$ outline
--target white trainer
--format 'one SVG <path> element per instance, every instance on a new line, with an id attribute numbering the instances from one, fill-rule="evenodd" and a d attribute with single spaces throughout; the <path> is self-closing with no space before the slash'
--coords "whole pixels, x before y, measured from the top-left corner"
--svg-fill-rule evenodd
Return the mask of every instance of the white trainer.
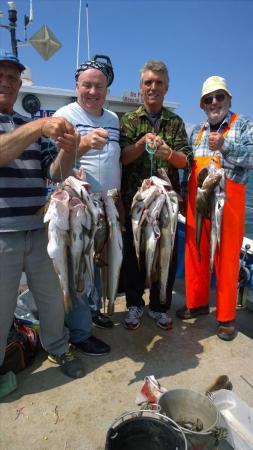
<path id="1" fill-rule="evenodd" d="M 149 317 L 153 318 L 156 322 L 157 326 L 161 327 L 160 328 L 168 330 L 172 328 L 173 324 L 172 318 L 170 317 L 169 316 L 167 312 L 163 312 L 153 311 L 152 309 L 148 308 L 148 313 Z"/>
<path id="2" fill-rule="evenodd" d="M 142 307 L 131 306 L 126 313 L 124 323 L 125 323 L 125 327 L 130 330 L 134 330 L 140 327 L 140 320 L 143 314 L 144 310 L 144 308 Z"/>

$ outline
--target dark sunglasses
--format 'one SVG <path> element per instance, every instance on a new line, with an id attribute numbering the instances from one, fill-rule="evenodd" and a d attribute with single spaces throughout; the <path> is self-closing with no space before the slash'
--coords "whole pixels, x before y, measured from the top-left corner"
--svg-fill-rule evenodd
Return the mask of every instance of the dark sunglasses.
<path id="1" fill-rule="evenodd" d="M 206 105 L 208 105 L 212 104 L 214 98 L 215 98 L 217 102 L 221 102 L 224 101 L 225 97 L 225 94 L 221 93 L 222 94 L 217 94 L 206 97 L 203 99 L 203 103 Z"/>

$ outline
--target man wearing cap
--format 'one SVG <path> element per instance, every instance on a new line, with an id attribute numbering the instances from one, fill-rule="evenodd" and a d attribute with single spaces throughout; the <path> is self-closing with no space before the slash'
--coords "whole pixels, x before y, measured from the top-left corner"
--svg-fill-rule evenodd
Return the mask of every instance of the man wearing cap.
<path id="1" fill-rule="evenodd" d="M 59 109 L 54 115 L 64 117 L 76 127 L 81 135 L 81 139 L 79 148 L 83 155 L 79 163 L 84 167 L 87 180 L 90 185 L 91 192 L 106 192 L 110 189 L 116 188 L 120 190 L 121 175 L 119 137 L 119 121 L 117 115 L 113 112 L 103 108 L 107 92 L 107 87 L 111 85 L 114 77 L 112 65 L 109 58 L 105 56 L 96 56 L 91 60 L 86 62 L 77 69 L 75 76 L 76 83 L 77 101 Z M 95 280 L 90 296 L 82 295 L 82 301 L 74 300 L 74 307 L 65 318 L 69 327 L 71 342 L 86 354 L 94 355 L 103 355 L 110 351 L 109 345 L 91 335 L 92 322 L 100 328 L 111 328 L 114 324 L 109 318 L 100 312 L 101 294 L 101 284 L 99 270 L 94 264 Z M 73 292 L 72 298 L 76 297 Z M 104 58 L 105 62 L 100 60 Z"/>
<path id="2" fill-rule="evenodd" d="M 28 286 L 33 295 L 38 307 L 40 318 L 40 337 L 43 346 L 50 355 L 51 361 L 59 364 L 63 372 L 70 377 L 76 378 L 85 375 L 80 361 L 69 351 L 68 333 L 64 325 L 64 317 L 63 296 L 57 276 L 53 268 L 52 262 L 47 255 L 47 237 L 44 229 L 43 218 L 38 212 L 45 204 L 47 196 L 46 178 L 55 179 L 59 178 L 61 172 L 65 174 L 72 165 L 78 138 L 73 126 L 63 118 L 45 118 L 33 121 L 16 113 L 13 109 L 21 84 L 21 73 L 25 68 L 13 54 L 4 51 L 0 52 L 0 305 L 1 309 L 0 320 L 0 366 L 3 361 L 8 333 L 12 323 L 17 300 L 19 284 L 22 271 L 26 273 Z M 7 393 L 5 382 L 5 376 L 1 376 L 0 383 L 0 393 Z M 49 138 L 54 139 L 60 148 L 59 153 L 56 146 Z"/>
<path id="3" fill-rule="evenodd" d="M 150 163 L 149 154 L 145 151 L 147 142 L 157 147 L 153 167 L 153 174 L 156 175 L 157 169 L 163 167 L 166 171 L 175 191 L 180 191 L 178 168 L 185 168 L 188 164 L 188 158 L 191 154 L 185 127 L 181 118 L 163 106 L 164 98 L 169 86 L 169 77 L 166 65 L 162 61 L 152 60 L 147 62 L 141 70 L 140 87 L 144 101 L 144 105 L 131 112 L 127 113 L 122 117 L 120 142 L 122 150 L 123 172 L 122 177 L 122 198 L 126 212 L 126 231 L 124 235 L 124 248 L 123 271 L 125 278 L 125 287 L 127 306 L 128 310 L 125 317 L 125 327 L 129 330 L 138 329 L 144 310 L 145 303 L 142 297 L 145 289 L 145 271 L 143 265 L 140 269 L 137 260 L 133 240 L 131 220 L 131 205 L 134 196 L 144 180 L 150 177 Z M 166 330 L 172 328 L 172 320 L 168 313 L 171 303 L 173 286 L 175 279 L 177 259 L 177 235 L 176 237 L 168 277 L 166 293 L 166 304 L 161 304 L 159 298 L 159 286 L 157 282 L 153 283 L 150 290 L 150 300 L 148 314 L 156 323 L 159 327 Z"/>
<path id="4" fill-rule="evenodd" d="M 186 234 L 185 268 L 186 274 L 186 305 L 177 311 L 177 316 L 182 319 L 188 319 L 209 313 L 210 265 L 210 218 L 204 219 L 203 228 L 200 246 L 201 256 L 200 261 L 197 253 L 196 242 L 195 204 L 197 187 L 197 177 L 202 168 L 213 162 L 218 167 L 223 167 L 225 171 L 225 201 L 222 218 L 220 246 L 217 246 L 214 263 L 216 278 L 216 314 L 219 324 L 217 330 L 217 336 L 221 339 L 228 341 L 234 339 L 236 332 L 235 323 L 239 267 L 239 257 L 244 234 L 245 202 L 245 186 L 248 179 L 248 170 L 253 167 L 253 121 L 245 116 L 233 113 L 230 109 L 232 96 L 228 89 L 225 79 L 219 76 L 211 76 L 203 84 L 200 102 L 200 106 L 207 115 L 207 120 L 193 129 L 190 140 L 194 154 L 194 161 L 189 182 Z"/>

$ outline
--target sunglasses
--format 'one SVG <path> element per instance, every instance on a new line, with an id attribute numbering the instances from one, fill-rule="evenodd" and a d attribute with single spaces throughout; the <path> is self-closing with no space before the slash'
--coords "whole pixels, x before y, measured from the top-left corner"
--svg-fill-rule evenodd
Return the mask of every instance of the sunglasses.
<path id="1" fill-rule="evenodd" d="M 206 105 L 208 105 L 212 104 L 214 98 L 215 98 L 217 102 L 221 102 L 224 101 L 225 97 L 225 94 L 221 93 L 222 94 L 209 95 L 211 96 L 206 97 L 203 99 L 203 103 Z"/>

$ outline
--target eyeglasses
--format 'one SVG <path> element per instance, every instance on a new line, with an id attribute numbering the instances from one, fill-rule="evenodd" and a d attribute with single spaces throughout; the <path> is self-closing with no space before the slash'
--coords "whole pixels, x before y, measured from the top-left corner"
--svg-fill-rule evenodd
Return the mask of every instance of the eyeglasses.
<path id="1" fill-rule="evenodd" d="M 206 105 L 208 105 L 212 104 L 212 103 L 214 99 L 215 98 L 217 102 L 221 102 L 224 101 L 225 97 L 225 94 L 221 93 L 222 94 L 209 95 L 211 96 L 206 97 L 203 99 L 203 103 Z"/>

